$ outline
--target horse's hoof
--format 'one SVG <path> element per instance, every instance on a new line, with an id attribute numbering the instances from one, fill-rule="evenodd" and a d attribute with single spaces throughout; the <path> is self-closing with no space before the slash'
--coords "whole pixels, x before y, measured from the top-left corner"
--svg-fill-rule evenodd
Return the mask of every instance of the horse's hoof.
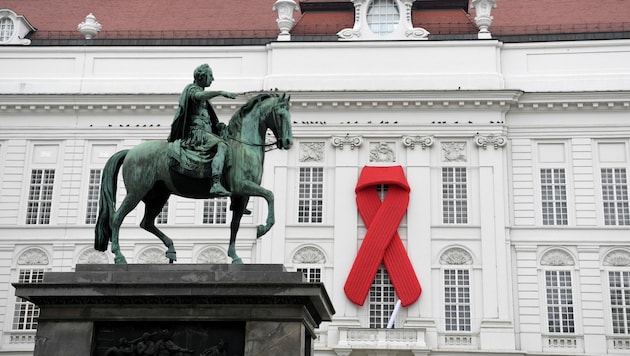
<path id="1" fill-rule="evenodd" d="M 241 258 L 239 257 L 235 258 L 233 258 L 232 263 L 233 264 L 243 264 L 243 262 Z"/>
<path id="2" fill-rule="evenodd" d="M 114 261 L 116 265 L 117 264 L 127 264 L 126 258 L 124 256 L 120 255 L 121 256 L 116 256 Z"/>
<path id="3" fill-rule="evenodd" d="M 259 238 L 265 234 L 267 232 L 264 225 L 258 225 L 257 228 L 257 236 L 255 237 Z"/>
<path id="4" fill-rule="evenodd" d="M 177 252 L 169 252 L 167 251 L 165 255 L 167 259 L 168 258 L 170 262 L 171 264 L 172 262 L 177 260 L 176 253 Z"/>

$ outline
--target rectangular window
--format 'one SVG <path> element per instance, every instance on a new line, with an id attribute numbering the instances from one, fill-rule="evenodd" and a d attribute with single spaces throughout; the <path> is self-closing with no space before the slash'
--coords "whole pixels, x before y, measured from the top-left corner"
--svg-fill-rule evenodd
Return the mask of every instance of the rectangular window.
<path id="1" fill-rule="evenodd" d="M 549 270 L 545 272 L 547 313 L 548 319 L 548 329 L 550 333 L 575 333 L 574 307 L 572 293 L 571 271 L 553 270 Z"/>
<path id="2" fill-rule="evenodd" d="M 156 218 L 156 224 L 166 224 L 169 222 L 168 221 L 169 201 L 167 199 L 167 201 L 162 208 L 162 209 Z"/>
<path id="3" fill-rule="evenodd" d="M 298 209 L 298 223 L 323 223 L 323 167 L 301 167 L 299 171 L 299 186 Z"/>
<path id="4" fill-rule="evenodd" d="M 609 271 L 609 278 L 610 298 L 612 323 L 613 334 L 630 334 L 630 271 Z"/>
<path id="5" fill-rule="evenodd" d="M 604 218 L 605 225 L 630 225 L 630 212 L 627 179 L 626 168 L 601 168 L 602 195 Z"/>
<path id="6" fill-rule="evenodd" d="M 369 292 L 369 328 L 386 328 L 395 307 L 397 297 L 389 276 L 385 268 L 382 265 L 378 270 Z"/>
<path id="7" fill-rule="evenodd" d="M 203 224 L 227 224 L 227 212 L 228 200 L 224 197 L 219 198 L 209 199 L 204 201 L 203 214 Z"/>
<path id="8" fill-rule="evenodd" d="M 442 167 L 442 192 L 443 214 L 443 223 L 448 224 L 466 224 L 468 220 L 467 203 L 468 205 L 467 190 L 467 171 L 465 167 Z"/>
<path id="9" fill-rule="evenodd" d="M 55 171 L 54 169 L 33 169 L 31 173 L 27 207 L 26 224 L 49 224 L 51 212 Z"/>
<path id="10" fill-rule="evenodd" d="M 37 322 L 39 315 L 39 308 L 34 304 L 20 297 L 16 297 L 13 321 L 12 326 L 12 330 L 36 330 L 37 326 Z M 43 281 L 44 269 L 24 269 L 19 271 L 18 282 L 21 283 L 40 283 Z"/>
<path id="11" fill-rule="evenodd" d="M 567 185 L 564 168 L 545 168 L 540 170 L 541 188 L 541 195 L 542 213 L 543 225 L 568 225 L 567 189 Z"/>
<path id="12" fill-rule="evenodd" d="M 88 189 L 87 202 L 85 222 L 87 224 L 95 224 L 97 220 L 98 212 L 98 204 L 102 169 L 91 169 L 89 175 Z"/>
<path id="13" fill-rule="evenodd" d="M 470 277 L 469 270 L 448 269 L 444 271 L 444 294 L 445 316 L 445 331 L 463 331 L 467 332 L 471 331 L 471 310 L 470 287 Z"/>
<path id="14" fill-rule="evenodd" d="M 297 272 L 302 272 L 307 282 L 321 282 L 321 268 L 313 267 L 305 267 L 301 268 L 297 268 Z"/>

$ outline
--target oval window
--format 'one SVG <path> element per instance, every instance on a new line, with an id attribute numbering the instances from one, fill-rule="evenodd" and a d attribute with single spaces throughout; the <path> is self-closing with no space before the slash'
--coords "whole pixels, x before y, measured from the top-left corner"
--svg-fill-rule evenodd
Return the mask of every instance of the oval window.
<path id="1" fill-rule="evenodd" d="M 373 0 L 368 8 L 367 15 L 367 22 L 372 32 L 378 35 L 386 35 L 392 33 L 396 28 L 400 20 L 399 10 L 395 0 Z"/>

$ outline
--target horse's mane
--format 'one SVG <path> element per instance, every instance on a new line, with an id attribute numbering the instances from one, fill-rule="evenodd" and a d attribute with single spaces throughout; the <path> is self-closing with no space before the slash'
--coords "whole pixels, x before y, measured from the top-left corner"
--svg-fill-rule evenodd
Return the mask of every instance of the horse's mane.
<path id="1" fill-rule="evenodd" d="M 228 129 L 230 136 L 234 136 L 241 131 L 243 119 L 245 117 L 259 104 L 268 99 L 274 97 L 278 97 L 278 95 L 269 93 L 263 93 L 255 96 L 248 100 L 242 107 L 238 109 L 232 117 L 229 122 Z"/>

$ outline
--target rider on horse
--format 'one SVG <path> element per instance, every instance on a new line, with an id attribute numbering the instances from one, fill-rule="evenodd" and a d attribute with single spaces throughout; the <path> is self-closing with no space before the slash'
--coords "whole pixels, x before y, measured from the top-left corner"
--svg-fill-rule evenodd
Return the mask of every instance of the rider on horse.
<path id="1" fill-rule="evenodd" d="M 226 125 L 220 122 L 210 103 L 210 99 L 217 96 L 221 96 L 232 99 L 236 98 L 237 94 L 223 91 L 205 91 L 204 89 L 210 86 L 214 79 L 212 71 L 208 64 L 202 64 L 194 70 L 194 83 L 187 85 L 180 96 L 178 109 L 175 116 L 167 142 L 174 142 L 180 139 L 180 144 L 172 145 L 174 150 L 173 157 L 182 170 L 193 176 L 203 178 L 212 175 L 212 184 L 209 193 L 216 196 L 227 196 L 231 193 L 222 185 L 221 178 L 225 164 L 228 147 L 224 139 L 226 135 Z M 211 172 L 207 172 L 207 162 L 211 162 Z M 214 156 L 210 153 L 213 148 L 215 152 Z"/>

